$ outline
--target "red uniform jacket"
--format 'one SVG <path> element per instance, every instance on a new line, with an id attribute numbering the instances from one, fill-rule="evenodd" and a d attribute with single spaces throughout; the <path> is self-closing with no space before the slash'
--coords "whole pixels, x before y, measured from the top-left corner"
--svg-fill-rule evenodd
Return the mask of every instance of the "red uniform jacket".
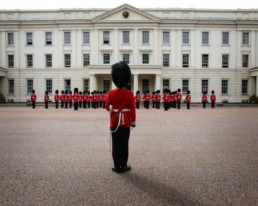
<path id="1" fill-rule="evenodd" d="M 156 94 L 155 96 L 156 102 L 160 102 L 161 98 L 160 94 Z"/>
<path id="2" fill-rule="evenodd" d="M 54 98 L 55 102 L 59 102 L 59 95 L 57 93 Z"/>
<path id="3" fill-rule="evenodd" d="M 190 94 L 187 94 L 185 100 L 188 104 L 189 103 L 191 102 L 191 98 Z"/>
<path id="4" fill-rule="evenodd" d="M 73 96 L 73 98 L 74 102 L 78 102 L 79 98 L 79 94 L 75 93 Z"/>
<path id="5" fill-rule="evenodd" d="M 202 102 L 207 102 L 207 97 L 208 96 L 204 95 L 202 97 Z"/>
<path id="6" fill-rule="evenodd" d="M 37 98 L 36 94 L 31 94 L 31 101 L 36 101 L 37 99 Z"/>
<path id="7" fill-rule="evenodd" d="M 83 100 L 83 96 L 79 94 L 78 93 L 78 98 L 79 102 L 82 102 Z"/>
<path id="8" fill-rule="evenodd" d="M 67 104 L 69 101 L 69 95 L 67 94 L 65 94 L 65 99 L 64 100 Z"/>
<path id="9" fill-rule="evenodd" d="M 104 94 L 103 97 L 103 102 L 106 102 L 107 96 L 107 94 Z"/>
<path id="10" fill-rule="evenodd" d="M 64 102 L 65 96 L 66 95 L 61 94 L 60 97 L 61 102 Z"/>
<path id="11" fill-rule="evenodd" d="M 136 102 L 140 102 L 141 98 L 139 94 L 138 93 L 135 97 Z"/>
<path id="12" fill-rule="evenodd" d="M 46 94 L 44 97 L 44 101 L 47 102 L 49 101 L 49 95 Z"/>
<path id="13" fill-rule="evenodd" d="M 148 93 L 144 95 L 143 99 L 148 102 L 150 101 L 150 94 Z"/>
<path id="14" fill-rule="evenodd" d="M 153 102 L 156 102 L 156 95 L 152 95 L 151 99 L 152 99 Z"/>
<path id="15" fill-rule="evenodd" d="M 73 98 L 73 95 L 71 94 L 69 94 L 69 102 L 71 102 Z"/>
<path id="16" fill-rule="evenodd" d="M 136 119 L 136 114 L 134 97 L 133 93 L 128 90 L 124 88 L 117 88 L 108 92 L 106 103 L 106 110 L 109 111 L 110 109 L 110 105 L 112 105 L 112 109 L 110 121 L 110 127 L 117 127 L 118 125 L 126 127 L 130 127 L 131 123 L 135 123 Z M 118 121 L 119 119 L 119 111 L 121 111 L 124 109 L 128 109 L 129 111 L 122 112 L 122 116 L 120 124 Z"/>
<path id="17" fill-rule="evenodd" d="M 181 93 L 177 93 L 176 96 L 177 101 L 181 101 L 182 97 L 182 94 Z"/>
<path id="18" fill-rule="evenodd" d="M 169 94 L 164 94 L 163 98 L 163 102 L 169 102 Z"/>
<path id="19" fill-rule="evenodd" d="M 215 94 L 211 94 L 210 99 L 211 102 L 215 102 L 216 100 L 216 95 Z"/>

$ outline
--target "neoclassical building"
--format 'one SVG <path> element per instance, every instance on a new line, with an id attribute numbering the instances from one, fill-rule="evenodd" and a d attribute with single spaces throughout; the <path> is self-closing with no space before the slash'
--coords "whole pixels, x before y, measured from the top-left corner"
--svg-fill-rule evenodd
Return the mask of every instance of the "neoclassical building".
<path id="1" fill-rule="evenodd" d="M 247 100 L 253 94 L 258 95 L 258 9 L 243 10 L 177 9 L 170 8 L 140 9 L 127 4 L 125 4 L 113 9 L 71 9 L 49 10 L 0 10 L 0 91 L 8 101 L 23 102 L 30 98 L 31 90 L 35 88 L 39 101 L 43 101 L 44 92 L 48 90 L 52 99 L 56 89 L 63 90 L 69 90 L 78 87 L 80 91 L 87 90 L 109 90 L 114 88 L 110 73 L 112 64 L 122 60 L 129 64 L 132 72 L 131 83 L 128 87 L 131 91 L 162 90 L 167 87 L 173 91 L 181 88 L 184 94 L 190 89 L 193 102 L 200 102 L 202 91 L 210 93 L 213 89 L 217 96 L 217 101 L 240 102 Z"/>

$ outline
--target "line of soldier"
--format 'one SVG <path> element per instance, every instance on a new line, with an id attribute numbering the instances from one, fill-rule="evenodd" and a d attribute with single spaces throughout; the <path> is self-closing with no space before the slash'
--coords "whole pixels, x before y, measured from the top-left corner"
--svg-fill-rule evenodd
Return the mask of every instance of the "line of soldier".
<path id="1" fill-rule="evenodd" d="M 140 91 L 137 91 L 135 95 L 136 107 L 138 109 L 140 109 L 140 104 L 142 98 L 143 99 L 144 104 L 144 108 L 149 109 L 149 105 L 151 101 L 152 103 L 152 108 L 160 109 L 160 107 L 161 99 L 164 101 L 163 102 L 164 110 L 167 111 L 171 108 L 174 108 L 181 109 L 181 105 L 182 99 L 181 88 L 176 91 L 171 92 L 169 89 L 165 89 L 162 99 L 159 91 L 161 90 L 153 91 L 151 96 L 149 90 L 148 90 L 144 93 L 143 97 L 141 98 Z M 190 92 L 188 89 L 184 102 L 186 102 L 187 108 L 188 109 L 190 109 L 191 101 L 191 97 Z M 215 108 L 215 104 L 216 98 L 215 92 L 212 90 L 210 97 L 211 104 L 211 108 Z M 203 95 L 201 100 L 203 105 L 203 108 L 206 108 L 206 105 L 208 102 L 207 92 L 203 92 Z"/>
<path id="2" fill-rule="evenodd" d="M 74 105 L 74 110 L 78 110 L 78 108 L 95 108 L 93 109 L 100 108 L 105 108 L 107 93 L 106 91 L 100 92 L 102 91 L 94 91 L 90 93 L 89 91 L 79 92 L 77 87 L 74 90 L 74 94 L 72 94 L 72 91 L 64 91 L 62 90 L 60 95 L 58 90 L 56 90 L 54 98 L 56 110 L 59 108 L 59 101 L 63 109 L 72 108 Z M 140 110 L 140 103 L 143 98 L 144 108 L 149 109 L 150 105 L 150 102 L 152 102 L 152 108 L 160 109 L 161 100 L 163 100 L 164 111 L 168 111 L 171 108 L 181 109 L 181 104 L 182 98 L 181 89 L 172 92 L 168 89 L 165 89 L 162 99 L 159 91 L 161 90 L 153 91 L 151 96 L 149 90 L 147 90 L 141 99 L 140 90 L 137 91 L 135 96 L 136 108 Z M 203 108 L 206 108 L 206 104 L 208 103 L 207 91 L 204 91 L 202 97 L 201 101 L 202 101 Z M 33 90 L 31 95 L 32 107 L 34 110 L 36 105 L 37 95 L 35 94 L 35 90 Z M 212 90 L 210 97 L 211 104 L 211 108 L 215 108 L 215 104 L 216 98 L 215 92 Z M 188 90 L 184 102 L 185 100 L 188 109 L 190 109 L 191 99 L 190 91 Z M 45 107 L 48 110 L 49 96 L 47 90 L 44 97 Z"/>

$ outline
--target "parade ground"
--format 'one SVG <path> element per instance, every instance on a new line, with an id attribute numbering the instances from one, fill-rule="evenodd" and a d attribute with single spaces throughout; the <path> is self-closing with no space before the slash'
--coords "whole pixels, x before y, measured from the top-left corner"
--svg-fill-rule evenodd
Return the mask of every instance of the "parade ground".
<path id="1" fill-rule="evenodd" d="M 42 205 L 59 206 L 77 206 L 81 205 L 90 206 L 165 206 L 169 205 L 178 206 L 258 206 L 258 107 L 218 107 L 211 109 L 209 104 L 205 110 L 199 106 L 193 107 L 188 111 L 184 105 L 181 110 L 173 109 L 168 111 L 153 109 L 143 109 L 137 110 L 137 125 L 131 132 L 130 142 L 129 163 L 132 167 L 131 171 L 119 174 L 112 172 L 112 162 L 110 142 L 110 134 L 108 129 L 109 115 L 104 109 L 80 109 L 76 111 L 69 109 L 56 109 L 51 105 L 47 111 L 43 106 L 39 106 L 34 110 L 27 106 L 0 106 L 0 206 L 7 206 L 25 205 L 30 206 Z"/>

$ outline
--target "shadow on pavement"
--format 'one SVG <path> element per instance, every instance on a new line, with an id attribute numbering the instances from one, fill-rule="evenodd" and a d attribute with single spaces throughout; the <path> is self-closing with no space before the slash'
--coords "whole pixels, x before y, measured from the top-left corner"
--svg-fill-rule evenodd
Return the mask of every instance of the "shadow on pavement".
<path id="1" fill-rule="evenodd" d="M 148 195 L 165 205 L 169 205 L 188 206 L 209 206 L 193 200 L 192 200 L 184 194 L 183 194 L 179 192 L 175 189 L 157 181 L 148 179 L 146 177 L 133 173 L 129 172 L 129 173 L 122 174 L 122 175 L 128 182 Z"/>

